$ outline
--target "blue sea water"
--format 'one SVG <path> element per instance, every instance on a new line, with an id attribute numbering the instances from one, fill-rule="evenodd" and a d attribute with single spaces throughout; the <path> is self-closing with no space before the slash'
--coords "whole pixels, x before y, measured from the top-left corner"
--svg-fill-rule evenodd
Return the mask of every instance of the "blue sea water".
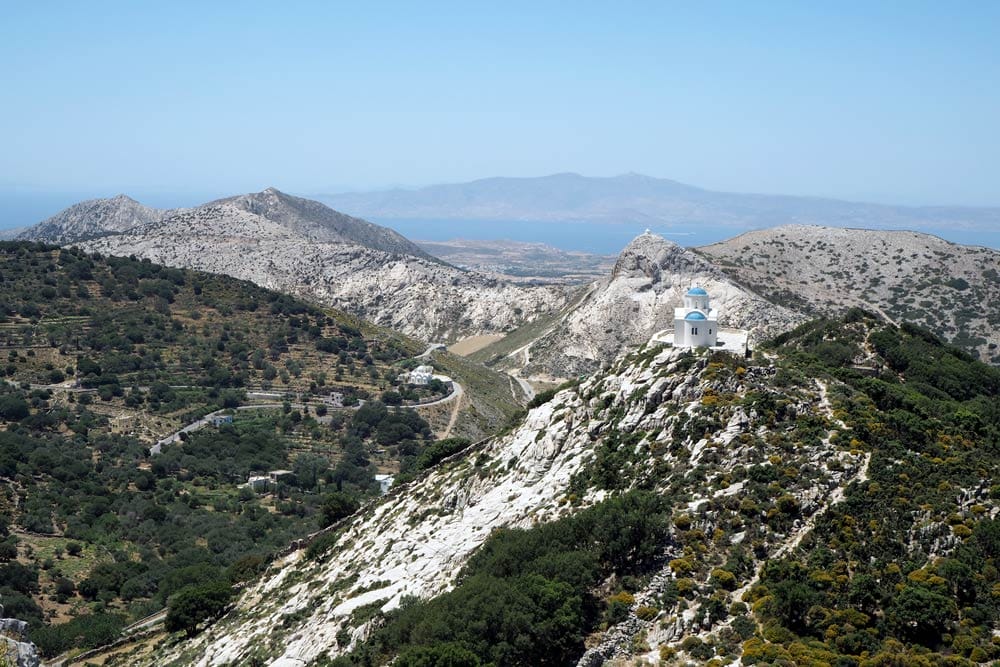
<path id="1" fill-rule="evenodd" d="M 373 219 L 372 221 L 391 228 L 412 240 L 442 241 L 454 239 L 488 240 L 499 239 L 544 243 L 562 249 L 604 254 L 617 254 L 633 239 L 646 229 L 644 225 L 621 223 L 617 224 L 585 222 L 552 222 L 408 219 Z M 700 246 L 728 239 L 749 231 L 750 227 L 713 225 L 660 225 L 650 226 L 651 231 L 686 247 Z M 977 245 L 1000 249 L 1000 230 L 976 231 L 948 228 L 926 228 L 918 231 L 935 235 L 952 242 L 967 245 Z"/>

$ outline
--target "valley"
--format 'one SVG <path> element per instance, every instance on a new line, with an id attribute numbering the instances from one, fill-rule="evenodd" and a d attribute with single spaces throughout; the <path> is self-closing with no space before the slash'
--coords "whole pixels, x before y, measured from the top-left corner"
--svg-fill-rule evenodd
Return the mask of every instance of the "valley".
<path id="1" fill-rule="evenodd" d="M 521 408 L 506 378 L 340 312 L 325 310 L 229 277 L 195 273 L 122 258 L 93 257 L 73 249 L 20 242 L 0 245 L 0 342 L 4 350 L 0 391 L 0 579 L 5 613 L 30 622 L 32 638 L 44 656 L 106 644 L 129 622 L 164 607 L 170 595 L 188 586 L 235 577 L 238 561 L 252 568 L 262 557 L 314 532 L 380 493 L 378 477 L 403 479 L 431 446 L 458 446 L 504 427 Z M 434 368 L 435 378 L 422 385 L 409 382 L 411 371 L 422 364 Z"/>
<path id="2" fill-rule="evenodd" d="M 557 280 L 571 284 L 585 282 L 603 277 L 613 266 L 615 257 L 582 252 L 566 251 L 546 244 L 499 240 L 491 241 L 456 239 L 447 241 L 417 241 L 418 245 L 429 253 L 454 265 L 481 273 L 493 273 L 524 281 L 550 281 Z"/>

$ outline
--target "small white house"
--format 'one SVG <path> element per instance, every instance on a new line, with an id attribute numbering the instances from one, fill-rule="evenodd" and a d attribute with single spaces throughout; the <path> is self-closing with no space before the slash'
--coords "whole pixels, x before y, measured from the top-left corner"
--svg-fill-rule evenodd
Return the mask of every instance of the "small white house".
<path id="1" fill-rule="evenodd" d="M 212 426 L 219 427 L 225 424 L 233 424 L 233 415 L 222 414 L 224 415 L 216 415 L 212 416 L 211 420 Z"/>
<path id="2" fill-rule="evenodd" d="M 248 478 L 248 482 L 244 485 L 255 491 L 259 491 L 266 490 L 270 482 L 270 477 L 266 475 L 253 475 Z"/>
<path id="3" fill-rule="evenodd" d="M 387 474 L 375 474 L 375 481 L 379 483 L 381 494 L 386 494 L 391 487 L 394 481 L 394 476 Z"/>
<path id="4" fill-rule="evenodd" d="M 409 377 L 409 383 L 416 385 L 428 385 L 432 378 L 434 370 L 433 366 L 427 365 L 420 365 L 410 372 Z"/>
<path id="5" fill-rule="evenodd" d="M 331 392 L 330 394 L 322 397 L 322 403 L 327 406 L 332 407 L 343 407 L 344 394 L 337 392 Z"/>
<path id="6" fill-rule="evenodd" d="M 718 311 L 710 306 L 708 293 L 702 287 L 693 287 L 685 294 L 682 307 L 675 308 L 673 346 L 678 347 L 714 347 L 717 342 L 719 330 L 718 325 Z"/>

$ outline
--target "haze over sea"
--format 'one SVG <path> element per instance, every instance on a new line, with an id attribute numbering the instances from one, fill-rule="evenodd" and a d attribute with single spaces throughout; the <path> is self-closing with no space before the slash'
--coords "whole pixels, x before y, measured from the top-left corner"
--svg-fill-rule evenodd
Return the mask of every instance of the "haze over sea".
<path id="1" fill-rule="evenodd" d="M 483 240 L 508 240 L 544 243 L 560 249 L 601 254 L 616 254 L 647 227 L 653 232 L 687 247 L 704 245 L 733 237 L 750 230 L 750 227 L 671 224 L 599 223 L 589 221 L 461 220 L 407 219 L 370 217 L 371 221 L 391 228 L 410 239 L 420 241 L 444 241 L 456 239 Z M 113 196 L 119 193 L 77 192 L 0 191 L 0 230 L 33 225 L 82 200 Z M 169 208 L 193 206 L 234 194 L 230 192 L 202 193 L 124 192 L 147 206 Z M 956 243 L 1000 248 L 1000 230 L 969 230 L 954 228 L 922 228 L 915 231 L 933 234 Z"/>

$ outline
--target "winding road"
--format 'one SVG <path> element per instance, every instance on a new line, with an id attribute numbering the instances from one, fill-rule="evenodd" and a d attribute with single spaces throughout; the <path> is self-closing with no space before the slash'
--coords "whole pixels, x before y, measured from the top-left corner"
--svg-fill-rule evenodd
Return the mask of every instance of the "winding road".
<path id="1" fill-rule="evenodd" d="M 447 426 L 442 437 L 448 437 L 456 424 L 461 405 L 461 399 L 464 395 L 464 390 L 462 386 L 447 376 L 436 375 L 432 377 L 451 384 L 453 390 L 446 396 L 431 402 L 410 406 L 403 406 L 419 409 L 448 403 L 454 401 L 455 405 L 453 409 Z M 221 409 L 210 413 L 190 423 L 156 442 L 149 450 L 151 456 L 160 454 L 163 446 L 179 442 L 182 434 L 195 432 L 209 425 L 214 417 L 229 413 L 231 409 Z M 279 409 L 284 408 L 285 402 L 267 402 L 237 406 L 234 410 L 239 411 Z M 316 407 L 316 404 L 298 403 L 288 403 L 292 409 L 304 409 L 310 406 Z M 357 406 L 345 406 L 334 409 L 355 410 L 365 403 L 361 401 Z M 331 418 L 327 416 L 315 418 L 320 423 L 330 423 Z M 249 397 L 255 392 L 248 392 Z"/>

